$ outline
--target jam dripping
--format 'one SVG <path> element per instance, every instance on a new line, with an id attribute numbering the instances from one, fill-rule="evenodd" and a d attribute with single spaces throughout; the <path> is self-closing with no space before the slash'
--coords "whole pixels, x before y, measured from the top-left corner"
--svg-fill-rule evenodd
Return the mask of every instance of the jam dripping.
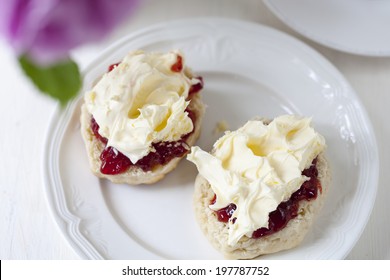
<path id="1" fill-rule="evenodd" d="M 274 211 L 269 214 L 268 227 L 263 227 L 256 230 L 252 233 L 252 238 L 258 238 L 272 234 L 281 230 L 287 225 L 290 220 L 298 216 L 299 204 L 300 201 L 305 200 L 309 201 L 316 198 L 318 194 L 318 191 L 322 191 L 321 183 L 318 178 L 318 171 L 316 165 L 317 159 L 314 159 L 310 167 L 304 170 L 302 174 L 310 179 L 304 182 L 298 190 L 294 192 L 288 201 L 280 203 L 275 211 Z M 232 203 L 226 207 L 215 211 L 219 221 L 227 223 L 237 207 Z M 209 204 L 214 204 L 216 200 L 215 194 L 214 197 Z"/>

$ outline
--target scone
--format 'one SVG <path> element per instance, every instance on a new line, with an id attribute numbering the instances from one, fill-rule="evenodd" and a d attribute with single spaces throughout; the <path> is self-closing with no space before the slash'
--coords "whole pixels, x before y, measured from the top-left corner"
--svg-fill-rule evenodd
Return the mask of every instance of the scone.
<path id="1" fill-rule="evenodd" d="M 140 184 L 150 184 L 158 181 L 177 166 L 178 162 L 186 155 L 199 136 L 204 110 L 204 105 L 201 99 L 200 91 L 203 87 L 203 81 L 201 77 L 195 76 L 185 64 L 184 55 L 177 51 L 173 51 L 166 53 L 152 52 L 148 53 L 140 50 L 131 52 L 119 63 L 111 65 L 106 73 L 97 82 L 90 91 L 86 92 L 81 110 L 81 131 L 86 147 L 91 169 L 96 176 L 108 179 L 115 183 Z"/>
<path id="2" fill-rule="evenodd" d="M 300 244 L 309 230 L 323 204 L 330 181 L 330 174 L 328 164 L 324 156 L 325 139 L 312 128 L 310 119 L 291 115 L 283 115 L 270 122 L 255 120 L 250 121 L 236 131 L 228 132 L 215 143 L 212 152 L 208 153 L 194 146 L 186 158 L 197 165 L 199 173 L 196 179 L 194 194 L 194 209 L 196 218 L 203 232 L 213 246 L 229 259 L 251 259 L 261 255 L 268 254 L 292 248 Z"/>

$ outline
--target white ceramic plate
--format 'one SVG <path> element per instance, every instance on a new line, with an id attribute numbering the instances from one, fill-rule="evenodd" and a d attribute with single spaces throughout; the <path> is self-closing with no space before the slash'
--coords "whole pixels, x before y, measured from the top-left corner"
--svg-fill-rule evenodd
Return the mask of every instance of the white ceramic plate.
<path id="1" fill-rule="evenodd" d="M 378 157 L 375 137 L 364 109 L 354 92 L 342 76 L 332 65 L 316 52 L 296 39 L 267 27 L 250 23 L 218 19 L 200 19 L 167 23 L 151 27 L 128 36 L 105 51 L 84 72 L 84 90 L 88 89 L 96 78 L 106 71 L 108 65 L 118 61 L 131 49 L 161 50 L 180 49 L 186 54 L 188 64 L 197 73 L 204 77 L 205 87 L 203 92 L 204 100 L 208 105 L 201 137 L 197 144 L 208 151 L 216 139 L 222 135 L 213 132 L 218 122 L 225 120 L 231 129 L 237 128 L 256 115 L 272 118 L 280 114 L 293 113 L 312 117 L 314 125 L 326 138 L 328 146 L 327 154 L 333 170 L 333 182 L 325 207 L 304 242 L 295 249 L 263 257 L 270 259 L 339 259 L 345 257 L 358 239 L 369 217 L 376 194 L 378 174 Z M 47 151 L 44 157 L 44 175 L 49 204 L 56 220 L 62 231 L 72 246 L 84 259 L 218 259 L 222 256 L 212 248 L 200 231 L 192 213 L 192 191 L 197 168 L 184 159 L 177 169 L 157 184 L 140 186 L 115 185 L 105 180 L 99 180 L 91 174 L 79 129 L 79 120 L 81 97 L 62 111 L 57 111 L 53 118 L 47 137 Z"/>
<path id="2" fill-rule="evenodd" d="M 338 50 L 359 55 L 376 56 L 390 56 L 390 1 L 386 0 L 277 0 L 263 0 L 266 4 L 275 15 L 285 23 L 296 31 L 309 38 L 321 44 Z"/>

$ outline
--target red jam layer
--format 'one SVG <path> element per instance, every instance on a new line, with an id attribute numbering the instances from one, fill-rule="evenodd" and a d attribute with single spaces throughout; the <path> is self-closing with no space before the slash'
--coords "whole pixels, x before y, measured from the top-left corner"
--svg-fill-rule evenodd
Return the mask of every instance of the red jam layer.
<path id="1" fill-rule="evenodd" d="M 303 200 L 309 201 L 316 198 L 318 194 L 318 191 L 322 191 L 321 183 L 318 178 L 318 171 L 316 165 L 317 160 L 315 159 L 309 168 L 305 169 L 302 174 L 311 179 L 305 181 L 297 191 L 293 193 L 289 200 L 280 204 L 277 209 L 269 214 L 268 227 L 260 228 L 253 232 L 252 238 L 258 238 L 272 234 L 281 230 L 287 225 L 289 221 L 298 215 L 299 206 L 299 202 Z M 215 211 L 219 221 L 227 223 L 236 209 L 236 204 L 229 204 L 228 206 L 219 210 Z M 216 196 L 215 195 L 210 204 L 214 204 L 216 200 Z"/>
<path id="2" fill-rule="evenodd" d="M 160 142 L 152 144 L 155 151 L 150 153 L 138 161 L 134 164 L 123 154 L 111 146 L 106 146 L 100 155 L 101 163 L 100 171 L 104 174 L 113 175 L 122 173 L 128 170 L 129 166 L 137 166 L 146 172 L 151 170 L 158 165 L 164 165 L 174 158 L 183 156 L 188 152 L 189 148 L 185 141 L 194 132 L 192 131 L 184 136 L 178 141 L 172 142 Z M 91 127 L 95 137 L 105 144 L 107 144 L 107 139 L 99 134 L 99 126 L 93 117 L 91 119 Z M 191 111 L 187 109 L 190 118 L 195 124 L 195 114 Z"/>
<path id="3" fill-rule="evenodd" d="M 155 152 L 150 152 L 148 155 L 141 159 L 135 164 L 132 163 L 130 159 L 114 148 L 110 146 L 106 147 L 100 155 L 101 163 L 102 161 L 100 170 L 103 174 L 107 174 L 112 175 L 119 174 L 127 171 L 130 166 L 136 166 L 140 168 L 144 171 L 149 171 L 153 169 L 156 165 L 163 165 L 167 163 L 175 157 L 180 157 L 188 152 L 188 146 L 182 141 L 175 142 L 162 142 L 154 144 Z"/>
<path id="4" fill-rule="evenodd" d="M 102 152 L 100 156 L 101 164 L 101 165 L 100 169 L 101 173 L 111 175 L 119 174 L 124 172 L 127 171 L 130 166 L 133 165 L 131 161 L 124 155 L 120 152 L 114 148 L 110 146 L 106 147 Z"/>

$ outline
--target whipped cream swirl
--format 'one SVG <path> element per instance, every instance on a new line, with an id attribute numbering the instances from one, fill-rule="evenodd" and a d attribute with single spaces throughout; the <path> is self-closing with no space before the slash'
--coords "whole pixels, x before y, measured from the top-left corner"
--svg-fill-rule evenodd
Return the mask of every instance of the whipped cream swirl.
<path id="1" fill-rule="evenodd" d="M 189 102 L 187 98 L 192 84 L 200 83 L 198 79 L 192 77 L 189 69 L 184 66 L 184 59 L 182 54 L 176 51 L 165 53 L 146 53 L 142 51 L 134 51 L 125 56 L 122 62 L 111 71 L 104 74 L 94 87 L 85 96 L 85 100 L 88 111 L 92 114 L 99 126 L 99 134 L 108 139 L 107 145 L 115 148 L 129 158 L 134 164 L 153 150 L 152 143 L 167 141 L 176 141 L 193 130 L 193 124 L 186 111 Z M 183 66 L 183 70 L 173 71 L 172 67 L 179 59 Z"/>

